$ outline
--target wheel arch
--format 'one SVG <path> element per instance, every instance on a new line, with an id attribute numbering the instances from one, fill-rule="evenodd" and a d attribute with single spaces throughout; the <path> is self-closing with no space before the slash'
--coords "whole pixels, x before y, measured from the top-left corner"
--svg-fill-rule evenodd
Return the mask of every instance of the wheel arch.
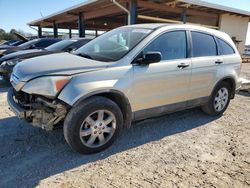
<path id="1" fill-rule="evenodd" d="M 215 85 L 211 94 L 212 94 L 217 87 L 219 85 L 223 82 L 229 83 L 231 87 L 232 91 L 231 89 L 231 98 L 232 100 L 235 96 L 236 83 L 235 79 L 231 76 L 226 76 L 228 77 L 225 77 L 219 80 Z"/>
<path id="2" fill-rule="evenodd" d="M 122 112 L 124 121 L 123 124 L 126 128 L 129 128 L 133 119 L 133 115 L 130 103 L 128 99 L 125 94 L 120 91 L 111 89 L 107 89 L 109 90 L 101 90 L 93 92 L 90 93 L 84 96 L 83 96 L 74 103 L 73 106 L 75 106 L 84 101 L 87 100 L 92 97 L 96 96 L 100 96 L 105 97 L 113 101 L 118 105 Z"/>

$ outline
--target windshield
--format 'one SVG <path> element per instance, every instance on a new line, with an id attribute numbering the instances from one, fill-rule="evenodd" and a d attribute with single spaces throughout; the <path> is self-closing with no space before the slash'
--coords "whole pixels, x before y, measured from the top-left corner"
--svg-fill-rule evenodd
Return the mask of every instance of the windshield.
<path id="1" fill-rule="evenodd" d="M 74 54 L 82 56 L 87 58 L 96 60 L 100 61 L 109 62 L 116 61 L 120 59 L 124 56 L 130 51 L 143 39 L 152 31 L 151 29 L 137 28 L 127 27 L 123 27 L 121 28 L 115 29 L 102 35 L 95 39 L 91 41 L 87 44 L 77 50 L 76 50 Z"/>
<path id="2" fill-rule="evenodd" d="M 58 42 L 47 47 L 44 49 L 51 51 L 60 51 L 65 50 L 63 49 L 70 45 L 76 42 L 78 40 L 64 40 L 59 42 Z"/>
<path id="3" fill-rule="evenodd" d="M 32 40 L 31 40 L 20 45 L 18 46 L 20 47 L 24 47 L 25 48 L 30 46 L 31 45 L 36 43 L 39 39 L 34 39 Z"/>

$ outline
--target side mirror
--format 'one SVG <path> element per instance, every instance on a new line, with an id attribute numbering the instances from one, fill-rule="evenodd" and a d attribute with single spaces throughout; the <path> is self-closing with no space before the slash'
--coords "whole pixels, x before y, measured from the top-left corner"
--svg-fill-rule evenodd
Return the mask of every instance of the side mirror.
<path id="1" fill-rule="evenodd" d="M 142 58 L 138 58 L 137 61 L 138 64 L 146 65 L 148 64 L 160 62 L 162 58 L 161 52 L 147 52 L 147 53 L 142 55 Z"/>

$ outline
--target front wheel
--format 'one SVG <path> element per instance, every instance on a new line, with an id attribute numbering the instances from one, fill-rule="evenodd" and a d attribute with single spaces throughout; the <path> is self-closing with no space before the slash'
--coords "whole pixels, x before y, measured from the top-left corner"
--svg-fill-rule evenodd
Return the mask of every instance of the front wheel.
<path id="1" fill-rule="evenodd" d="M 105 149 L 111 145 L 119 134 L 123 126 L 123 118 L 122 113 L 118 105 L 114 102 L 108 98 L 102 97 L 96 96 L 98 97 L 93 97 L 77 105 L 71 109 L 67 116 L 65 120 L 64 127 L 64 136 L 68 144 L 77 152 L 86 154 L 98 152 Z"/>
<path id="2" fill-rule="evenodd" d="M 202 110 L 209 115 L 214 116 L 223 114 L 224 112 L 227 108 L 229 104 L 230 100 L 231 93 L 231 89 L 230 84 L 226 83 L 227 82 L 223 82 L 217 86 L 214 91 L 209 101 L 206 105 L 202 106 Z"/>

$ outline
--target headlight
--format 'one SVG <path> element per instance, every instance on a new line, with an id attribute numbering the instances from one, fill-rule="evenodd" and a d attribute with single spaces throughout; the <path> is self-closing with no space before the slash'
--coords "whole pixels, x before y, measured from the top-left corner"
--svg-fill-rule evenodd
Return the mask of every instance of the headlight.
<path id="1" fill-rule="evenodd" d="M 7 61 L 4 61 L 0 64 L 3 66 L 5 66 L 7 63 Z"/>
<path id="2" fill-rule="evenodd" d="M 55 97 L 61 90 L 69 81 L 72 78 L 68 76 L 48 76 L 44 77 L 40 77 L 30 81 L 23 86 L 22 91 L 23 91 L 30 94 L 36 94 L 45 96 L 50 97 Z"/>
<path id="3" fill-rule="evenodd" d="M 13 59 L 12 60 L 8 60 L 7 59 L 6 64 L 10 66 L 15 66 L 17 63 L 22 61 L 22 59 Z"/>
<path id="4" fill-rule="evenodd" d="M 0 54 L 4 53 L 6 50 L 7 49 L 2 49 L 4 50 L 0 50 Z"/>

